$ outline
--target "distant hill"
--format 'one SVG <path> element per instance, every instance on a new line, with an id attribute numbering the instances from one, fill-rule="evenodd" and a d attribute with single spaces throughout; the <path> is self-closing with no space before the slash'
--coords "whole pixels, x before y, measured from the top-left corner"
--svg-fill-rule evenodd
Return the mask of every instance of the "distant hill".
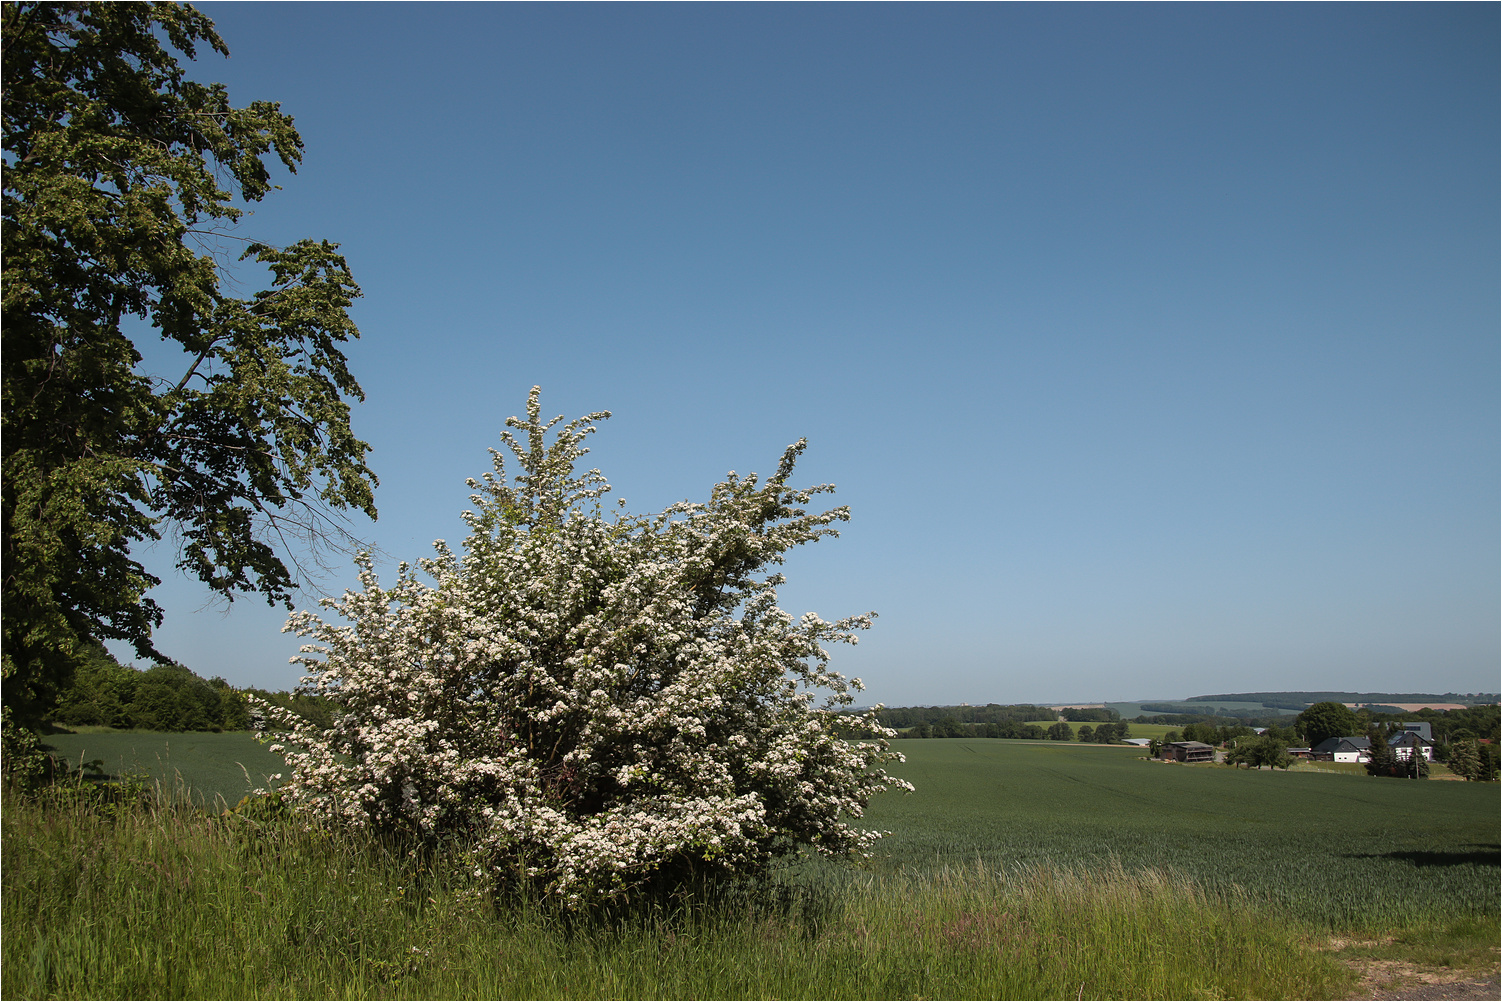
<path id="1" fill-rule="evenodd" d="M 1448 704 L 1481 705 L 1499 702 L 1499 694 L 1473 693 L 1468 694 L 1448 693 L 1396 693 L 1384 692 L 1372 693 L 1323 691 L 1284 691 L 1205 695 L 1189 697 L 1185 702 L 1233 702 L 1260 703 L 1270 708 L 1301 709 L 1313 703 L 1326 701 L 1398 706 L 1404 704 Z"/>
<path id="2" fill-rule="evenodd" d="M 1105 706 L 1118 712 L 1123 718 L 1129 720 L 1140 715 L 1207 715 L 1260 720 L 1268 722 L 1284 717 L 1290 717 L 1305 709 L 1305 703 L 1291 709 L 1267 706 L 1260 701 L 1236 700 L 1198 701 L 1163 699 L 1132 702 L 1110 702 Z"/>

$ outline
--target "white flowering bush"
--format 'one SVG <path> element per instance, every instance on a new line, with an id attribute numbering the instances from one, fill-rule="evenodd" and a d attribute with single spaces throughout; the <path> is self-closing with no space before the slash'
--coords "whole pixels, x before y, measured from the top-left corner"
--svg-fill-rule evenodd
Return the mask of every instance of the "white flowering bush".
<path id="1" fill-rule="evenodd" d="M 475 482 L 462 557 L 439 541 L 418 573 L 403 563 L 394 587 L 380 586 L 368 555 L 360 558 L 360 589 L 320 603 L 343 618 L 342 626 L 305 611 L 291 616 L 287 629 L 318 641 L 303 647 L 304 690 L 327 696 L 337 709 L 327 730 L 266 705 L 289 768 L 281 794 L 295 809 L 323 819 L 463 843 L 500 884 L 522 884 L 568 906 L 617 898 L 665 881 L 757 871 L 802 846 L 830 856 L 864 856 L 881 834 L 851 826 L 871 796 L 891 786 L 912 789 L 883 771 L 882 764 L 899 758 L 873 713 L 842 712 L 862 685 L 830 669 L 826 643 L 854 643 L 872 614 L 829 623 L 810 613 L 795 619 L 775 604 L 782 575 L 768 572 L 791 547 L 837 533 L 832 524 L 849 518 L 845 506 L 812 515 L 802 507 L 832 485 L 796 490 L 786 484 L 805 442 L 789 446 L 772 478 L 726 476 L 705 504 L 683 502 L 648 518 L 601 511 L 608 485 L 598 469 L 575 475 L 584 439 L 609 412 L 543 424 L 534 386 L 524 421 L 513 416 L 501 438 L 521 470 L 508 478 L 504 453 L 491 449 L 494 470 Z"/>

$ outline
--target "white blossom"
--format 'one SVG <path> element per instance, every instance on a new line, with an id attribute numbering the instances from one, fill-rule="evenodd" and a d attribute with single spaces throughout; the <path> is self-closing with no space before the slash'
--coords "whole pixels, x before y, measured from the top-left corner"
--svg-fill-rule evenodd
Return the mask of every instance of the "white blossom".
<path id="1" fill-rule="evenodd" d="M 811 612 L 797 619 L 775 605 L 782 575 L 765 571 L 794 546 L 837 533 L 832 524 L 849 518 L 846 507 L 810 515 L 801 506 L 832 485 L 796 490 L 785 486 L 805 442 L 788 447 L 773 477 L 727 475 L 704 504 L 678 503 L 655 515 L 603 514 L 599 500 L 610 488 L 597 469 L 575 477 L 574 466 L 603 412 L 567 423 L 545 440 L 562 418 L 543 424 L 534 386 L 526 420 L 511 417 L 502 438 L 521 470 L 508 478 L 502 452 L 491 449 L 493 471 L 469 482 L 474 508 L 462 514 L 472 533 L 458 556 L 441 539 L 417 571 L 402 564 L 393 587 L 381 587 L 368 554 L 358 558 L 360 588 L 322 602 L 345 626 L 299 611 L 285 628 L 318 641 L 303 647 L 304 690 L 330 698 L 336 719 L 327 731 L 269 705 L 291 774 L 280 791 L 292 806 L 314 817 L 435 838 L 464 838 L 491 874 L 531 883 L 566 907 L 618 896 L 661 876 L 755 870 L 802 845 L 831 856 L 867 854 L 881 833 L 851 827 L 870 797 L 889 787 L 912 788 L 882 771 L 882 764 L 898 759 L 874 713 L 842 713 L 862 686 L 831 669 L 825 644 L 853 641 L 875 614 L 827 622 Z"/>

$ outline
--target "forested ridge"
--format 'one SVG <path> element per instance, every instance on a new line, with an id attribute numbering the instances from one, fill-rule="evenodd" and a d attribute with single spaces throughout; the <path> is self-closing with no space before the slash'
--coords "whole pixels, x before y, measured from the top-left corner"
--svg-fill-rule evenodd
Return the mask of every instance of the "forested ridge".
<path id="1" fill-rule="evenodd" d="M 1318 702 L 1329 701 L 1383 705 L 1402 703 L 1470 703 L 1497 702 L 1500 696 L 1495 693 L 1460 694 L 1357 692 L 1285 691 L 1204 695 L 1188 697 L 1184 702 L 1260 702 L 1267 706 L 1287 706 L 1302 707 Z"/>

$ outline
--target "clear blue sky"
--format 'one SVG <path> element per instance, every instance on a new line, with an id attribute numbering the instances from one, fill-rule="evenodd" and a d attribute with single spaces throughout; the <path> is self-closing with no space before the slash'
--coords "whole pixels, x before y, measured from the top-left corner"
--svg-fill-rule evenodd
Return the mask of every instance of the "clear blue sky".
<path id="1" fill-rule="evenodd" d="M 489 469 L 486 449 L 537 382 L 547 413 L 611 410 L 591 457 L 636 511 L 703 496 L 727 470 L 770 472 L 789 441 L 811 439 L 799 480 L 835 483 L 854 516 L 845 533 L 790 560 L 783 606 L 831 618 L 876 609 L 877 627 L 837 663 L 886 704 L 1132 699 L 1271 689 L 1496 691 L 1499 677 L 1498 7 L 1494 4 L 1193 6 L 590 6 L 206 4 L 233 56 L 203 55 L 193 75 L 227 83 L 232 101 L 279 100 L 307 141 L 306 163 L 241 226 L 245 235 L 281 243 L 309 236 L 340 241 L 364 290 L 351 362 L 369 397 L 353 418 L 381 478 L 379 522 L 356 527 L 396 560 L 427 556 L 433 538 L 462 539 L 467 478 Z M 277 688 L 297 682 L 281 612 L 244 597 L 224 615 L 201 587 L 164 572 L 161 648 L 203 674 Z M 354 583 L 342 563 L 307 598 Z"/>

